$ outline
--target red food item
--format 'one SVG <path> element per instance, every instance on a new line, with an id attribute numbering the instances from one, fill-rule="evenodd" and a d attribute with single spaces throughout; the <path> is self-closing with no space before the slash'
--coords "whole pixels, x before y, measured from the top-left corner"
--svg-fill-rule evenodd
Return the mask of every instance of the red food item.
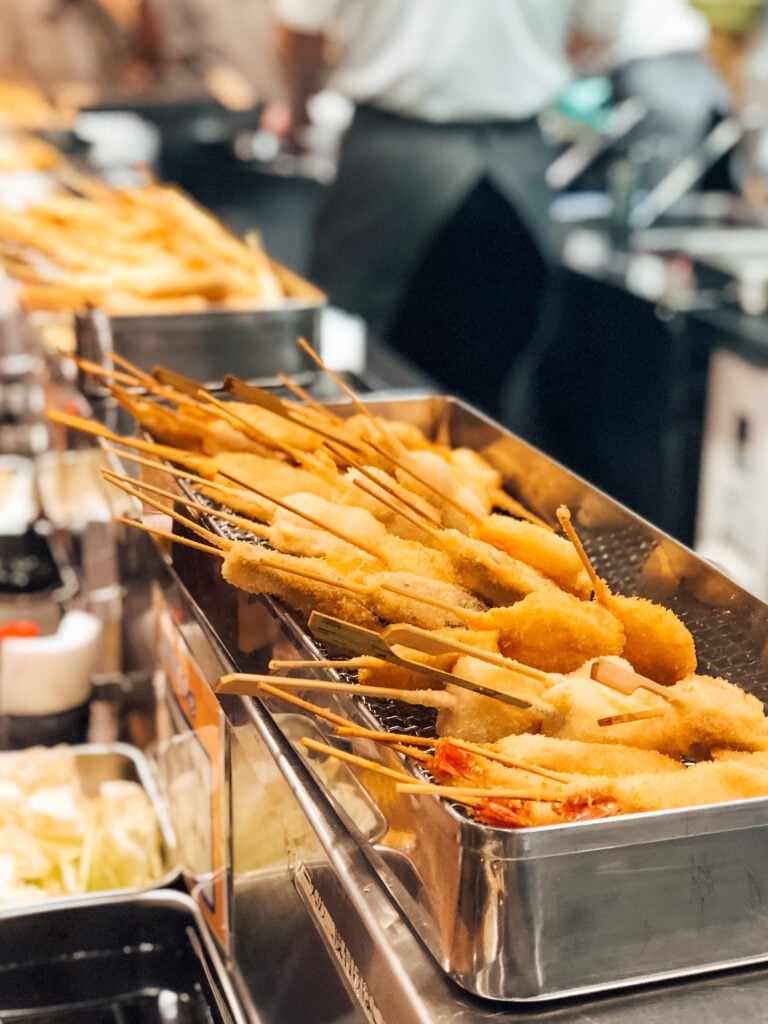
<path id="1" fill-rule="evenodd" d="M 39 626 L 36 622 L 29 620 L 13 620 L 0 625 L 0 642 L 5 639 L 10 638 L 16 638 L 37 637 L 41 635 L 41 631 Z"/>

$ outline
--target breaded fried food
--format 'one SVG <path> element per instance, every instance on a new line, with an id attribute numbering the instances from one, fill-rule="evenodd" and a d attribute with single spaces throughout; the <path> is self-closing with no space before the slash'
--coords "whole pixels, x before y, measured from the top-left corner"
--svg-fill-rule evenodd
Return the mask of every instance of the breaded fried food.
<path id="1" fill-rule="evenodd" d="M 489 627 L 499 630 L 499 648 L 505 656 L 547 672 L 564 673 L 575 671 L 587 660 L 602 655 L 620 655 L 624 649 L 625 637 L 623 626 L 610 611 L 594 601 L 583 601 L 553 586 L 545 592 L 532 593 L 511 606 L 491 608 L 481 616 L 473 617 L 469 623 L 473 628 Z"/>
<path id="2" fill-rule="evenodd" d="M 623 655 L 638 673 L 664 685 L 670 685 L 694 672 L 697 664 L 697 659 L 694 640 L 688 628 L 671 609 L 644 598 L 611 594 L 600 600 L 602 604 L 620 620 L 624 628 L 626 638 Z"/>
<path id="3" fill-rule="evenodd" d="M 669 699 L 663 714 L 658 717 L 606 726 L 599 725 L 599 719 L 625 711 L 664 708 L 664 703 L 658 695 L 638 689 L 631 696 L 619 695 L 581 673 L 576 673 L 555 684 L 547 693 L 548 700 L 561 712 L 561 718 L 544 727 L 551 735 L 597 744 L 618 742 L 629 746 L 658 751 L 673 757 L 707 758 L 712 750 L 727 748 L 746 751 L 768 751 L 768 724 L 762 703 L 757 698 L 725 679 L 700 675 L 691 675 L 669 687 Z"/>
<path id="4" fill-rule="evenodd" d="M 450 608 L 462 609 L 471 612 L 480 612 L 485 606 L 475 595 L 457 584 L 433 579 L 408 571 L 385 571 L 377 573 L 361 575 L 357 580 L 360 585 L 368 587 L 370 604 L 381 620 L 392 623 L 405 622 L 430 630 L 448 626 L 461 626 L 462 620 Z M 398 592 L 394 592 L 381 585 L 392 585 L 399 591 L 408 591 L 413 594 L 413 598 Z M 421 597 L 428 599 L 422 602 Z"/>
<path id="5" fill-rule="evenodd" d="M 442 681 L 404 665 L 398 665 L 378 659 L 370 658 L 366 663 L 357 669 L 357 679 L 360 684 L 414 691 L 430 688 L 441 689 L 445 686 Z M 393 646 L 393 653 L 402 655 L 412 661 L 445 671 L 450 673 L 456 657 L 449 654 L 432 656 L 405 649 L 399 650 Z"/>
<path id="6" fill-rule="evenodd" d="M 592 583 L 596 599 L 616 616 L 624 626 L 626 637 L 624 655 L 637 672 L 663 685 L 668 685 L 695 671 L 697 663 L 694 640 L 686 626 L 670 609 L 644 598 L 614 594 L 605 580 L 596 573 L 572 524 L 569 510 L 564 505 L 557 509 L 558 520 L 579 555 Z"/>
<path id="7" fill-rule="evenodd" d="M 470 528 L 470 536 L 487 542 L 514 557 L 526 562 L 554 581 L 563 589 L 583 599 L 589 598 L 592 583 L 573 544 L 565 538 L 537 524 L 497 513 L 485 517 Z"/>
<path id="8" fill-rule="evenodd" d="M 286 502 L 300 513 L 305 513 L 318 523 L 332 524 L 349 539 L 351 545 L 367 551 L 367 557 L 360 562 L 361 569 L 366 565 L 373 571 L 387 569 L 393 571 L 407 571 L 445 582 L 455 582 L 455 576 L 450 559 L 445 553 L 418 542 L 389 533 L 385 525 L 366 507 L 346 504 L 340 513 L 338 503 L 316 494 L 292 494 Z M 309 522 L 299 514 L 278 508 L 272 520 L 270 542 L 277 549 L 303 554 L 332 556 L 325 546 L 328 541 L 328 532 Z"/>
<path id="9" fill-rule="evenodd" d="M 506 736 L 488 746 L 496 752 L 527 761 L 556 772 L 585 775 L 622 777 L 629 774 L 659 772 L 681 772 L 686 770 L 679 760 L 656 751 L 641 749 L 617 742 L 598 744 L 529 733 Z"/>
<path id="10" fill-rule="evenodd" d="M 492 665 L 469 656 L 462 656 L 456 660 L 451 671 L 458 677 L 514 696 L 532 703 L 530 708 L 520 708 L 448 683 L 445 689 L 455 697 L 449 708 L 439 710 L 436 726 L 439 736 L 451 736 L 476 743 L 487 743 L 509 734 L 541 729 L 543 720 L 552 714 L 547 705 L 547 684 L 515 671 Z"/>
<path id="11" fill-rule="evenodd" d="M 369 609 L 365 595 L 359 595 L 347 589 L 345 577 L 331 569 L 324 559 L 288 555 L 244 541 L 234 541 L 226 550 L 221 572 L 224 580 L 249 593 L 269 594 L 282 599 L 293 608 L 307 616 L 317 607 L 329 614 L 368 628 L 376 628 L 379 624 L 374 612 Z"/>
<path id="12" fill-rule="evenodd" d="M 501 827 L 533 827 L 657 810 L 677 809 L 768 795 L 768 767 L 760 755 L 746 755 L 739 760 L 707 761 L 688 767 L 654 752 L 634 750 L 613 744 L 602 753 L 590 751 L 593 745 L 552 740 L 546 737 L 512 736 L 487 748 L 518 766 L 497 763 L 479 752 L 460 748 L 449 738 L 439 741 L 429 767 L 438 780 L 448 786 L 469 786 L 475 789 L 499 789 L 500 796 L 488 797 L 472 807 L 472 814 L 482 822 Z M 558 772 L 563 777 L 558 781 L 525 769 L 525 764 Z M 606 768 L 602 774 L 594 768 Z"/>
<path id="13" fill-rule="evenodd" d="M 489 603 L 502 606 L 508 605 L 534 592 L 540 591 L 555 594 L 563 593 L 557 584 L 526 562 L 511 556 L 487 542 L 469 537 L 455 529 L 444 529 L 434 532 L 434 541 L 450 556 L 457 578 L 462 580 L 465 586 L 475 592 Z"/>
<path id="14" fill-rule="evenodd" d="M 479 482 L 478 478 L 457 474 L 451 462 L 436 451 L 423 449 L 404 452 L 398 458 L 398 467 L 395 472 L 397 480 L 405 487 L 431 502 L 435 502 L 437 494 L 449 499 L 440 503 L 441 522 L 447 527 L 466 531 L 468 522 L 489 512 L 490 499 L 483 482 L 480 493 L 475 489 Z"/>

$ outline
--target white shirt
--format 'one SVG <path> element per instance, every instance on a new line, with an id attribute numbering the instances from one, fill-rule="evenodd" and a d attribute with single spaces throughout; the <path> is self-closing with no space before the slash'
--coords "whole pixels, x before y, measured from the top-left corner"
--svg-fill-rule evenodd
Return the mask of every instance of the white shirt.
<path id="1" fill-rule="evenodd" d="M 685 0 L 272 0 L 277 20 L 298 31 L 328 33 L 339 42 L 342 54 L 330 73 L 328 85 L 354 101 L 433 121 L 516 119 L 533 116 L 558 96 L 572 80 L 574 71 L 565 51 L 569 34 L 574 27 L 600 41 L 604 48 L 600 62 L 592 70 L 615 67 L 628 60 L 679 51 L 700 52 L 710 35 L 706 19 Z"/>
<path id="2" fill-rule="evenodd" d="M 691 6 L 688 0 L 631 0 L 626 6 L 616 28 L 614 40 L 603 55 L 606 66 L 616 67 L 630 60 L 682 52 L 696 53 L 704 50 L 710 38 L 709 24 L 703 15 Z"/>
<path id="3" fill-rule="evenodd" d="M 536 114 L 559 95 L 572 79 L 572 69 L 566 54 L 566 44 L 579 4 L 578 0 L 273 0 L 277 19 L 289 27 L 306 33 L 327 32 L 340 42 L 341 53 L 326 84 L 358 103 L 369 103 L 397 113 L 439 122 L 523 119 Z M 593 0 L 601 15 L 590 20 L 588 13 L 581 12 L 579 25 L 608 38 L 614 38 L 626 0 Z"/>

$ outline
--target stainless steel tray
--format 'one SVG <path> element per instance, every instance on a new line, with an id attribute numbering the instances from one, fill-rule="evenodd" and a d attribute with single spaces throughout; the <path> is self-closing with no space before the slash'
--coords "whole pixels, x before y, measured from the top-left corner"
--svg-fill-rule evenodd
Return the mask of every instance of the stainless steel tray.
<path id="1" fill-rule="evenodd" d="M 275 267 L 285 279 L 289 298 L 279 306 L 249 309 L 213 309 L 199 312 L 112 316 L 100 310 L 90 310 L 76 315 L 74 321 L 75 345 L 79 356 L 110 366 L 110 352 L 115 351 L 145 371 L 150 371 L 159 364 L 214 388 L 219 387 L 225 374 L 229 373 L 265 384 L 275 383 L 280 372 L 298 378 L 314 372 L 317 368 L 295 342 L 299 336 L 315 347 L 319 342 L 320 318 L 326 299 L 319 291 L 286 269 Z M 103 393 L 90 375 L 83 375 L 81 385 L 86 394 L 97 397 Z"/>
<path id="2" fill-rule="evenodd" d="M 0 911 L 0 1014 L 3 1020 L 39 1024 L 98 1024 L 131 1020 L 143 1024 L 172 1020 L 184 1024 L 245 1024 L 246 1019 L 258 1024 L 253 1014 L 245 1015 L 242 1001 L 206 931 L 196 904 L 188 895 L 167 891 L 131 895 L 115 895 L 88 901 L 76 900 L 28 911 Z"/>
<path id="3" fill-rule="evenodd" d="M 470 993 L 495 1000 L 532 1001 L 605 990 L 768 960 L 768 798 L 516 831 L 490 828 L 431 798 L 409 797 L 381 809 L 388 823 L 378 836 L 362 835 L 349 817 L 350 830 L 414 929 L 449 976 Z M 452 398 L 434 396 L 367 403 L 375 413 L 415 422 L 429 433 L 479 450 L 502 471 L 508 491 L 550 522 L 558 505 L 565 502 L 594 565 L 615 590 L 661 601 L 679 614 L 696 636 L 700 672 L 726 676 L 764 700 L 768 691 L 768 608 L 672 539 L 480 414 Z M 184 549 L 180 574 L 233 660 L 244 671 L 261 671 L 279 642 L 275 630 L 263 629 L 263 645 L 237 650 L 237 626 L 226 619 L 234 606 L 212 582 L 216 573 Z M 383 712 L 358 701 L 337 699 L 333 709 L 387 729 L 422 729 L 420 718 L 395 701 Z M 319 654 L 301 622 L 278 603 L 261 597 L 296 650 Z M 273 714 L 285 708 L 266 700 L 263 706 Z M 237 615 L 247 615 L 248 602 L 238 601 Z"/>
<path id="4" fill-rule="evenodd" d="M 67 748 L 74 757 L 79 782 L 85 796 L 94 796 L 102 783 L 114 780 L 128 780 L 140 785 L 148 797 L 158 822 L 160 842 L 161 868 L 157 877 L 149 880 L 146 886 L 109 891 L 115 894 L 135 894 L 172 885 L 180 878 L 180 866 L 178 862 L 174 831 L 147 757 L 137 748 L 125 742 L 75 744 Z M 0 903 L 0 913 L 25 909 L 35 910 L 43 906 L 72 903 L 73 896 L 52 896 L 32 901 L 18 901 L 11 904 Z M 78 902 L 100 901 L 108 894 L 106 890 L 87 892 L 77 897 Z M 0 753 L 0 758 L 17 756 L 18 752 Z"/>

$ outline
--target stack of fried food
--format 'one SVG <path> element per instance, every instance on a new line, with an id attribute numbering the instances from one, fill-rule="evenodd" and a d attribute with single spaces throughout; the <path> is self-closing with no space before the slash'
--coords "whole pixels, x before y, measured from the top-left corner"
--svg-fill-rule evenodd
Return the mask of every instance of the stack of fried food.
<path id="1" fill-rule="evenodd" d="M 425 766 L 435 781 L 418 782 L 404 767 L 396 786 L 406 792 L 431 792 L 461 802 L 482 821 L 498 826 L 530 826 L 768 795 L 768 724 L 762 703 L 729 680 L 698 674 L 694 637 L 673 610 L 647 599 L 614 593 L 592 568 L 565 507 L 557 510 L 559 530 L 537 518 L 504 491 L 499 473 L 475 451 L 429 441 L 417 427 L 372 416 L 352 395 L 351 415 L 341 419 L 288 382 L 297 400 L 286 401 L 229 377 L 226 402 L 171 373 L 144 374 L 122 361 L 125 369 L 105 375 L 114 396 L 155 440 L 115 436 L 94 422 L 56 413 L 58 421 L 100 435 L 131 451 L 125 456 L 185 479 L 199 494 L 178 511 L 178 491 L 113 475 L 111 481 L 155 508 L 170 512 L 189 532 L 180 540 L 219 558 L 224 579 L 247 592 L 279 597 L 307 622 L 319 640 L 331 638 L 344 657 L 313 665 L 356 670 L 356 691 L 438 708 L 435 737 L 374 736 Z M 220 692 L 268 692 L 292 700 L 291 688 L 317 689 L 345 684 L 278 676 L 231 676 L 220 682 Z M 237 541 L 199 523 L 201 511 L 245 532 Z"/>
<path id="2" fill-rule="evenodd" d="M 249 309 L 281 306 L 292 296 L 296 281 L 268 257 L 256 235 L 244 241 L 227 230 L 217 219 L 174 187 L 155 183 L 117 189 L 69 170 L 60 173 L 71 187 L 51 195 L 21 210 L 0 208 L 0 255 L 8 271 L 19 282 L 20 302 L 29 311 L 100 309 L 114 316 L 203 311 L 213 308 Z"/>
<path id="3" fill-rule="evenodd" d="M 50 103 L 44 95 L 32 85 L 14 80 L 0 79 L 0 174 L 5 174 L 32 171 L 51 171 L 63 163 L 64 158 L 62 152 L 34 133 L 44 129 L 61 128 L 66 120 L 64 113 Z"/>
<path id="4" fill-rule="evenodd" d="M 4 78 L 0 80 L 0 126 L 8 126 L 29 129 L 42 129 L 62 126 L 70 118 L 67 114 L 49 100 L 34 84 L 17 79 Z"/>

